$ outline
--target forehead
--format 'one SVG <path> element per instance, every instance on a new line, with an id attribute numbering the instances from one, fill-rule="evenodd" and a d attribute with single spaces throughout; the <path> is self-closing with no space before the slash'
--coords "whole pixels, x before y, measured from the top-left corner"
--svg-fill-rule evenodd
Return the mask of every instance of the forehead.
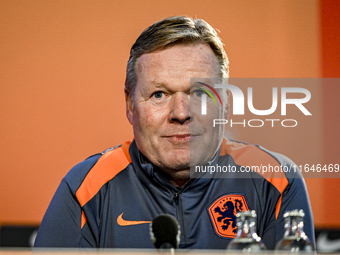
<path id="1" fill-rule="evenodd" d="M 193 78 L 199 78 L 216 77 L 220 76 L 218 60 L 209 46 L 203 43 L 197 43 L 193 44 L 181 44 L 168 47 L 162 50 L 144 54 L 136 60 L 136 66 L 137 84 L 139 80 L 149 80 L 161 82 L 164 79 L 169 79 L 184 78 L 188 79 Z"/>

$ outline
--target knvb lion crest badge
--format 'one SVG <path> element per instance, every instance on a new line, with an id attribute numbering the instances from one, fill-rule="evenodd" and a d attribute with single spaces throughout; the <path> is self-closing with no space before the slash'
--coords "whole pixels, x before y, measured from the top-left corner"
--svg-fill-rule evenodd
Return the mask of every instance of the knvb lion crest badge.
<path id="1" fill-rule="evenodd" d="M 216 200 L 207 208 L 214 228 L 217 235 L 221 237 L 230 238 L 235 238 L 237 230 L 236 221 L 236 213 L 243 211 L 248 211 L 249 209 L 244 195 L 238 194 L 228 194 L 221 197 Z"/>

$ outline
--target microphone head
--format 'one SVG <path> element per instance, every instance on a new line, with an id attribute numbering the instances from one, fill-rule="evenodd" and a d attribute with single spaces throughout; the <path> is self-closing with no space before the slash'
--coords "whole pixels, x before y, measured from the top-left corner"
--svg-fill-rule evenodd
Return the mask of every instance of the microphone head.
<path id="1" fill-rule="evenodd" d="M 178 222 L 175 217 L 169 214 L 161 214 L 153 219 L 152 223 L 150 225 L 150 232 L 151 238 L 156 248 L 162 248 L 166 249 L 173 248 L 177 248 L 180 241 L 180 227 Z"/>

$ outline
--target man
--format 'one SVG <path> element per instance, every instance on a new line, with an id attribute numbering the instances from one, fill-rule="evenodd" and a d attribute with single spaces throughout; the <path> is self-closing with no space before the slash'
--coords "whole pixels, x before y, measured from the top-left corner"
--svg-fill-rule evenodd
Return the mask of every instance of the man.
<path id="1" fill-rule="evenodd" d="M 224 138 L 222 125 L 212 129 L 212 119 L 217 118 L 228 118 L 227 95 L 222 91 L 218 91 L 221 101 L 218 105 L 206 96 L 207 114 L 202 116 L 199 110 L 204 96 L 210 89 L 214 90 L 212 78 L 222 79 L 228 77 L 228 60 L 221 41 L 211 26 L 202 20 L 195 20 L 185 17 L 171 17 L 153 24 L 143 32 L 132 47 L 127 69 L 127 75 L 125 87 L 127 118 L 133 126 L 134 140 L 90 157 L 73 168 L 62 181 L 44 217 L 35 243 L 35 247 L 97 247 L 120 248 L 153 248 L 149 235 L 149 224 L 158 214 L 167 213 L 177 217 L 181 230 L 180 248 L 225 249 L 236 233 L 235 215 L 237 211 L 253 210 L 257 212 L 257 232 L 269 249 L 274 249 L 275 245 L 284 233 L 283 213 L 288 210 L 301 209 L 305 211 L 305 232 L 314 241 L 313 219 L 305 184 L 299 173 L 282 173 L 276 178 L 249 172 L 244 178 L 235 178 L 235 174 L 229 173 L 223 178 L 190 178 L 190 166 L 216 164 L 233 167 L 239 170 L 245 166 L 260 164 L 284 165 L 293 164 L 289 159 L 256 146 L 230 141 Z"/>

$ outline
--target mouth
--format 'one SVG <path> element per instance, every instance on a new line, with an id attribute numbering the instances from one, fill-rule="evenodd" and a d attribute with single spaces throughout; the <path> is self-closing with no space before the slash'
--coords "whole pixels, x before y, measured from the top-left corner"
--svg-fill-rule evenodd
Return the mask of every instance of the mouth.
<path id="1" fill-rule="evenodd" d="M 191 135 L 189 134 L 173 134 L 175 135 L 166 136 L 167 139 L 174 141 L 190 141 Z"/>
<path id="2" fill-rule="evenodd" d="M 198 135 L 187 133 L 189 134 L 176 134 L 165 136 L 165 138 L 170 139 L 168 140 L 179 142 L 183 141 L 184 142 L 188 142 L 198 136 Z"/>

